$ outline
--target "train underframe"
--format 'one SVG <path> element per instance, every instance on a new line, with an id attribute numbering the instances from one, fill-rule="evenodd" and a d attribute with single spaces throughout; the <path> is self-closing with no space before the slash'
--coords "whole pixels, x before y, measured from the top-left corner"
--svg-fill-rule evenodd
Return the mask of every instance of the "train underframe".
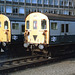
<path id="1" fill-rule="evenodd" d="M 19 43 L 11 43 L 1 42 L 0 45 L 0 53 L 4 53 L 6 55 L 16 57 L 16 56 L 20 56 L 25 55 L 24 52 L 25 52 L 25 48 L 23 46 L 23 42 Z"/>
<path id="2" fill-rule="evenodd" d="M 31 45 L 26 49 L 30 52 L 31 52 L 32 55 L 36 55 L 40 54 L 52 57 L 61 56 L 67 54 L 65 55 L 75 53 L 75 44 L 61 44 L 59 45 L 48 45 L 43 48 L 45 49 L 39 49 L 38 46 L 32 45 Z"/>

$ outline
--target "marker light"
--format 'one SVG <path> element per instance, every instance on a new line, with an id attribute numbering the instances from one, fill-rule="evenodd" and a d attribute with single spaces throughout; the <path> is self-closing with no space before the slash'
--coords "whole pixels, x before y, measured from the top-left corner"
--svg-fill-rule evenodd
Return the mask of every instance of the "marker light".
<path id="1" fill-rule="evenodd" d="M 38 45 L 39 49 L 44 49 L 44 45 L 39 45 L 39 47 Z"/>
<path id="2" fill-rule="evenodd" d="M 24 47 L 27 48 L 29 45 L 29 43 L 24 43 Z"/>
<path id="3" fill-rule="evenodd" d="M 4 41 L 2 44 L 5 48 L 6 44 Z"/>

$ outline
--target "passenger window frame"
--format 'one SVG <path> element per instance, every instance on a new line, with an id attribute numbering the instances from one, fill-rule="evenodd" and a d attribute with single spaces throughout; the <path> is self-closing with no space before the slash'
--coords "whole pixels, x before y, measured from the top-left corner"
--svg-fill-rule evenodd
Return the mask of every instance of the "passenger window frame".
<path id="1" fill-rule="evenodd" d="M 37 29 L 37 24 L 37 20 L 34 20 L 33 23 L 33 29 Z M 34 28 L 34 24 L 36 24 L 35 26 Z M 35 21 L 36 23 L 34 23 Z"/>
<path id="2" fill-rule="evenodd" d="M 19 30 L 19 23 L 12 23 L 12 29 L 15 30 Z"/>
<path id="3" fill-rule="evenodd" d="M 9 26 L 8 21 L 4 21 L 4 28 L 5 30 L 9 29 Z"/>
<path id="4" fill-rule="evenodd" d="M 41 29 L 47 29 L 47 24 L 47 20 L 46 19 L 42 19 L 41 22 Z M 42 27 L 42 21 L 45 20 L 46 21 L 45 25 L 46 25 L 45 27 Z"/>
<path id="5" fill-rule="evenodd" d="M 58 30 L 58 23 L 56 22 L 51 22 L 51 29 L 54 30 Z M 53 25 L 53 23 L 54 23 L 54 24 Z"/>

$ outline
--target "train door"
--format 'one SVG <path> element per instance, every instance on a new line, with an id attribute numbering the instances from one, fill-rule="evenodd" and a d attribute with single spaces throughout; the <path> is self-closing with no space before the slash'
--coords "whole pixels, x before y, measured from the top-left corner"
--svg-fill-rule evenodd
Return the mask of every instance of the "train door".
<path id="1" fill-rule="evenodd" d="M 68 37 L 67 36 L 69 33 L 69 24 L 61 24 L 61 34 L 64 39 L 62 39 L 63 42 L 67 42 Z"/>
<path id="2" fill-rule="evenodd" d="M 68 34 L 69 30 L 69 25 L 67 24 L 61 24 L 61 34 L 66 35 Z"/>

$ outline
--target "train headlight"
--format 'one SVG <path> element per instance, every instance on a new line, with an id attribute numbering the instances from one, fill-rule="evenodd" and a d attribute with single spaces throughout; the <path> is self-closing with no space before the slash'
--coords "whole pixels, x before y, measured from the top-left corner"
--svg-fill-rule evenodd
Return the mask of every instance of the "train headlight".
<path id="1" fill-rule="evenodd" d="M 39 47 L 38 45 L 39 49 L 44 49 L 44 45 L 39 45 Z"/>
<path id="2" fill-rule="evenodd" d="M 4 42 L 1 44 L 5 47 L 6 46 L 6 42 Z"/>
<path id="3" fill-rule="evenodd" d="M 29 45 L 29 43 L 24 43 L 24 47 L 27 48 Z"/>

